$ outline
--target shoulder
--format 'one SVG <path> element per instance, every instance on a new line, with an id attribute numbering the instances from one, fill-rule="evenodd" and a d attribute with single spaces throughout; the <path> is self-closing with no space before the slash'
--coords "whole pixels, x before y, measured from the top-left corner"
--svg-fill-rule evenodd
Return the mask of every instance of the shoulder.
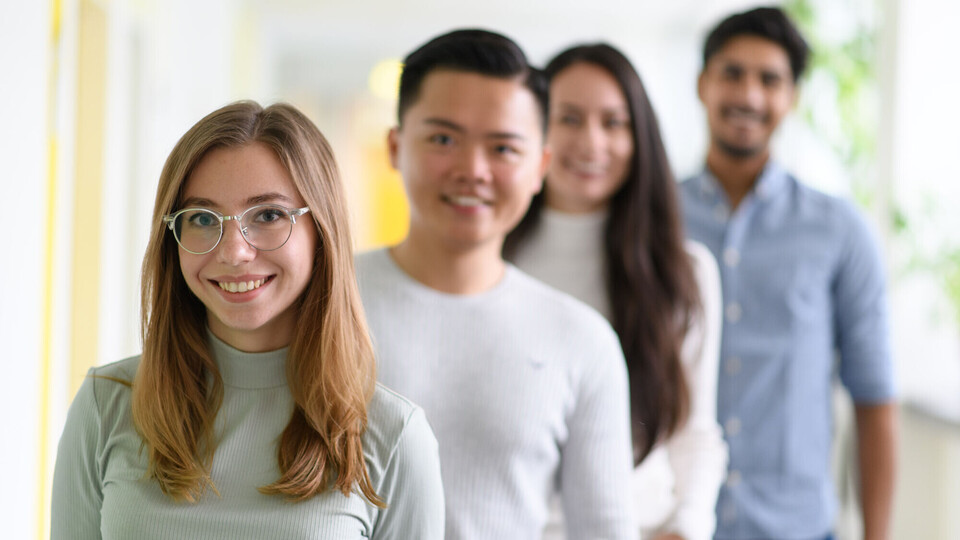
<path id="1" fill-rule="evenodd" d="M 137 355 L 119 361 L 91 368 L 88 374 L 91 376 L 116 378 L 132 382 L 141 360 L 141 355 Z"/>
<path id="2" fill-rule="evenodd" d="M 720 288 L 720 273 L 717 260 L 707 247 L 696 241 L 688 239 L 684 241 L 684 247 L 691 261 L 695 280 L 701 297 L 701 301 L 705 303 L 714 301 L 719 302 Z"/>
<path id="3" fill-rule="evenodd" d="M 142 357 L 138 355 L 123 360 L 100 366 L 90 368 L 78 392 L 78 398 L 82 392 L 88 392 L 90 396 L 101 408 L 112 401 L 119 400 L 128 401 L 130 388 L 133 383 Z"/>
<path id="4" fill-rule="evenodd" d="M 64 430 L 64 440 L 70 439 L 70 432 L 78 436 L 85 436 L 87 443 L 95 439 L 89 438 L 91 433 L 112 430 L 115 426 L 124 421 L 130 413 L 131 387 L 141 358 L 136 356 L 118 362 L 91 368 L 82 382 L 70 406 Z"/>
<path id="5" fill-rule="evenodd" d="M 427 421 L 423 410 L 408 399 L 377 382 L 374 394 L 367 408 L 367 427 L 363 436 L 364 452 L 370 466 L 370 474 L 377 477 L 375 484 L 383 474 L 399 449 L 410 449 L 403 452 L 406 456 L 415 455 L 419 452 L 436 453 L 437 444 L 433 433 Z"/>
<path id="6" fill-rule="evenodd" d="M 877 243 L 876 234 L 863 211 L 852 200 L 823 192 L 793 179 L 795 204 L 805 222 L 829 235 L 834 241 L 839 240 L 844 247 L 856 249 L 863 246 L 874 247 Z"/>
<path id="7" fill-rule="evenodd" d="M 388 269 L 389 257 L 386 247 L 360 253 L 355 256 L 355 266 L 358 278 L 364 278 L 378 275 L 383 273 Z"/>
<path id="8" fill-rule="evenodd" d="M 859 212 L 851 201 L 833 194 L 829 194 L 803 182 L 791 174 L 787 174 L 790 190 L 794 203 L 802 210 L 812 213 L 811 217 L 822 218 L 827 217 L 833 220 L 847 220 L 856 217 Z"/>
<path id="9" fill-rule="evenodd" d="M 713 255 L 707 247 L 701 243 L 687 238 L 684 242 L 684 248 L 688 255 L 694 267 L 694 271 L 698 274 L 702 272 L 716 272 L 718 268 L 718 264 Z"/>

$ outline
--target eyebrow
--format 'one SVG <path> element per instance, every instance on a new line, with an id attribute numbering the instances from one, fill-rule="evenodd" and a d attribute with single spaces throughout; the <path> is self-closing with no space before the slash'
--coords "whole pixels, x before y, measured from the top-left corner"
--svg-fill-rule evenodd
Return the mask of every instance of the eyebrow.
<path id="1" fill-rule="evenodd" d="M 601 112 L 606 113 L 616 113 L 629 115 L 629 105 L 624 105 L 622 106 L 604 106 L 600 108 Z M 586 109 L 586 108 L 576 104 L 568 102 L 559 102 L 556 106 L 565 112 L 568 110 L 576 112 L 580 112 Z"/>
<path id="2" fill-rule="evenodd" d="M 268 193 L 259 194 L 251 197 L 246 200 L 246 204 L 253 206 L 260 204 L 279 202 L 284 202 L 292 204 L 294 201 L 289 197 L 278 192 L 266 192 Z M 182 202 L 182 208 L 195 207 L 210 207 L 217 208 L 220 206 L 217 203 L 209 199 L 197 197 L 189 197 Z"/>
<path id="3" fill-rule="evenodd" d="M 423 120 L 424 124 L 446 128 L 461 134 L 465 133 L 466 129 L 461 125 L 446 119 L 431 117 Z M 502 139 L 525 140 L 528 138 L 521 134 L 513 132 L 503 132 L 495 131 L 486 133 L 483 137 L 490 139 Z"/>

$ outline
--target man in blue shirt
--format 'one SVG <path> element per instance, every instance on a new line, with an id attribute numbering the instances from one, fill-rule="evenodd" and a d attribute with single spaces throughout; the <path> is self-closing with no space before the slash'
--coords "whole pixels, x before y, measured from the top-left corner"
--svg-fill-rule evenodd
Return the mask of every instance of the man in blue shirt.
<path id="1" fill-rule="evenodd" d="M 711 141 L 703 173 L 681 184 L 687 234 L 710 248 L 720 263 L 724 302 L 724 315 L 717 411 L 730 451 L 730 469 L 718 501 L 718 539 L 830 539 L 837 505 L 830 472 L 830 452 L 832 436 L 831 385 L 836 373 L 854 399 L 865 539 L 887 539 L 895 472 L 896 408 L 888 335 L 884 279 L 879 250 L 864 221 L 852 205 L 802 185 L 770 158 L 769 138 L 795 103 L 797 81 L 805 66 L 809 49 L 797 30 L 778 8 L 761 8 L 728 17 L 708 35 L 697 91 L 706 111 Z"/>

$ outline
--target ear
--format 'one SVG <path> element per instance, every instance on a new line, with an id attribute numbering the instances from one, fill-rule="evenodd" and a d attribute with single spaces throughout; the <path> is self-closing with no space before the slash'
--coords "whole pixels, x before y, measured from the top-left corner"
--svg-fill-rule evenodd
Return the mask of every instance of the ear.
<path id="1" fill-rule="evenodd" d="M 544 145 L 542 152 L 541 160 L 539 166 L 539 173 L 538 180 L 535 186 L 533 194 L 541 193 L 543 186 L 545 177 L 551 161 L 553 157 L 552 154 L 552 148 L 548 145 Z"/>
<path id="2" fill-rule="evenodd" d="M 388 154 L 390 163 L 393 169 L 398 170 L 398 164 L 397 159 L 399 148 L 399 127 L 394 127 L 389 130 L 387 137 Z"/>
<path id="3" fill-rule="evenodd" d="M 800 89 L 797 82 L 792 84 L 791 91 L 791 110 L 796 109 L 799 101 Z"/>
<path id="4" fill-rule="evenodd" d="M 705 73 L 706 75 L 705 69 L 700 72 L 697 81 L 697 92 L 699 100 L 703 103 L 704 99 Z"/>

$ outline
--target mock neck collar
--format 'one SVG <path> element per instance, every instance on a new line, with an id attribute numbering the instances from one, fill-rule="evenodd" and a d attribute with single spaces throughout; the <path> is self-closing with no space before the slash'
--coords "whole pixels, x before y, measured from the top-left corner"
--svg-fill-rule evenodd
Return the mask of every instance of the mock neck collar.
<path id="1" fill-rule="evenodd" d="M 276 387 L 286 385 L 286 361 L 289 347 L 261 353 L 250 353 L 241 351 L 232 347 L 215 336 L 208 330 L 208 343 L 225 385 L 234 387 L 251 389 Z"/>

